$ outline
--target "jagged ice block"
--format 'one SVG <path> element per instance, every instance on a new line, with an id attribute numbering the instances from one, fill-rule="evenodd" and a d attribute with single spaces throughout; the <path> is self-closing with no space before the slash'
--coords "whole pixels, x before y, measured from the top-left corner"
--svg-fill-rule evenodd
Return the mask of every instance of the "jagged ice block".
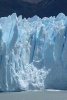
<path id="1" fill-rule="evenodd" d="M 62 13 L 61 13 L 56 17 L 51 17 L 47 18 L 47 17 L 42 18 L 42 19 L 37 16 L 35 16 L 31 18 L 25 19 L 27 18 L 22 19 L 22 16 L 17 17 L 17 16 L 15 13 L 7 17 L 4 17 L 0 18 L 0 91 L 15 91 L 28 90 L 47 89 L 67 89 L 67 16 L 66 16 Z"/>

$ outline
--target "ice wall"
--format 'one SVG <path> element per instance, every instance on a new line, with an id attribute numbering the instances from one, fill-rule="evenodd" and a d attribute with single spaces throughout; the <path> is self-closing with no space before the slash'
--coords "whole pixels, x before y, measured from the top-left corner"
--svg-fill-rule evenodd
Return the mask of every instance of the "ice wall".
<path id="1" fill-rule="evenodd" d="M 17 17 L 17 16 L 15 13 L 10 16 L 0 18 L 0 91 L 15 91 L 28 90 L 47 89 L 67 89 L 67 18 L 64 14 L 60 13 L 57 17 L 48 17 L 50 18 L 45 17 L 41 19 L 37 16 L 32 17 L 34 18 L 22 19 L 22 16 Z"/>

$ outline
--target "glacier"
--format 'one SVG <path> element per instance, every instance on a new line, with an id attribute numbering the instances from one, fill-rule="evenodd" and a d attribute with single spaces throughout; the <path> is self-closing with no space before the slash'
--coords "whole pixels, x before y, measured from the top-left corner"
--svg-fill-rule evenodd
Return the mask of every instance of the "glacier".
<path id="1" fill-rule="evenodd" d="M 26 18 L 23 19 L 21 15 L 18 18 L 17 16 L 14 12 L 13 14 L 8 16 L 9 17 L 1 17 L 0 20 L 0 91 L 13 91 L 32 90 L 36 90 L 51 89 L 66 90 L 67 88 L 67 16 L 66 16 L 62 13 L 58 14 L 57 17 L 53 16 L 49 17 L 50 18 L 46 17 L 42 18 L 42 19 L 37 16 L 35 16 L 31 18 L 26 19 Z"/>

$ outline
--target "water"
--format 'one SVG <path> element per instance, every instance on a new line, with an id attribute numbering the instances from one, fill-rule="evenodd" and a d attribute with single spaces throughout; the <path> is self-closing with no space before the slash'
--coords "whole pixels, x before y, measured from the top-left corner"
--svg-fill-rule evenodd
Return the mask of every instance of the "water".
<path id="1" fill-rule="evenodd" d="M 67 100 L 67 91 L 49 91 L 43 90 L 45 91 L 32 91 L 18 92 L 4 93 L 0 93 L 0 100 Z"/>

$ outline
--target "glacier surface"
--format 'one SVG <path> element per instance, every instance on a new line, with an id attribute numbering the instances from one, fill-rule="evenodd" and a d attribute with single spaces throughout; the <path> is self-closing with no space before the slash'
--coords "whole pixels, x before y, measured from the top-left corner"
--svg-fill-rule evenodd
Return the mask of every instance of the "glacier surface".
<path id="1" fill-rule="evenodd" d="M 0 18 L 0 91 L 13 91 L 30 90 L 49 89 L 67 89 L 67 17 L 62 13 L 58 14 L 57 18 L 56 16 L 52 17 L 47 18 L 47 17 L 42 18 L 42 19 L 37 16 L 35 16 L 31 18 L 25 19 L 27 18 L 22 19 L 22 16 L 17 17 L 17 16 L 14 12 L 14 14 L 7 16 L 9 17 L 4 17 Z"/>

